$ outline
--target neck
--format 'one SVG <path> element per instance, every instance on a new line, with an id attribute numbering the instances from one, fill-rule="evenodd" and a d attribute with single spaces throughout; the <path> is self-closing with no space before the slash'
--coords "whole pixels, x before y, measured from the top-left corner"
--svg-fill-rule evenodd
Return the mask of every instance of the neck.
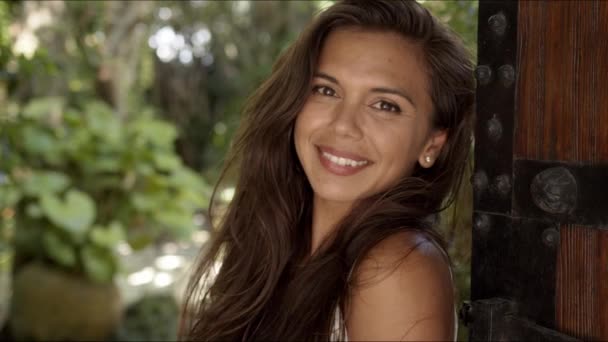
<path id="1" fill-rule="evenodd" d="M 352 206 L 352 202 L 342 202 L 328 201 L 314 196 L 313 204 L 312 223 L 312 242 L 310 254 L 312 255 L 334 230 L 339 221 L 346 215 L 347 215 Z"/>

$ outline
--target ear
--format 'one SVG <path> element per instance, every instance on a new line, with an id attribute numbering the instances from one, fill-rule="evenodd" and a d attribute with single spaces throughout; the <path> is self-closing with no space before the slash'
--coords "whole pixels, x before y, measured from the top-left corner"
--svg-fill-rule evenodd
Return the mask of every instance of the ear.
<path id="1" fill-rule="evenodd" d="M 433 166 L 440 153 L 442 148 L 447 140 L 448 133 L 447 130 L 441 130 L 437 129 L 430 132 L 426 142 L 419 156 L 418 160 L 420 165 L 424 168 L 429 168 Z"/>

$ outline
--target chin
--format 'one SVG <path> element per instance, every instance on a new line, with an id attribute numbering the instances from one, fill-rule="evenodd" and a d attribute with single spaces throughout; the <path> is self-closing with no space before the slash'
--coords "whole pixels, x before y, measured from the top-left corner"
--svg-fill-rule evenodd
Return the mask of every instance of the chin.
<path id="1" fill-rule="evenodd" d="M 316 197 L 325 201 L 334 202 L 349 203 L 353 203 L 361 199 L 365 198 L 364 191 L 356 189 L 353 189 L 353 187 L 346 187 L 340 186 L 336 184 L 324 184 L 317 186 L 313 185 L 312 188 Z"/>

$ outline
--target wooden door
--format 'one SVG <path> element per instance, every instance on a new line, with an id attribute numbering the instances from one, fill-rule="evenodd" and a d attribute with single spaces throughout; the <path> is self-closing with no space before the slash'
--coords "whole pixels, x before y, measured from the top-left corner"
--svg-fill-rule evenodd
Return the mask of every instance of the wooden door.
<path id="1" fill-rule="evenodd" d="M 470 340 L 608 340 L 608 1 L 575 1 L 481 1 L 479 7 L 477 87 L 477 121 L 475 135 L 474 203 L 471 301 L 461 308 L 461 318 L 470 328 Z"/>

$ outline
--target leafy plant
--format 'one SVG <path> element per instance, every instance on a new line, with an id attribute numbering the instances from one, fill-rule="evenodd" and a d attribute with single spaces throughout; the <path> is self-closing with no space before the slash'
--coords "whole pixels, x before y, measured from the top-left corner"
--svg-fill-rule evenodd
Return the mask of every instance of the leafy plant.
<path id="1" fill-rule="evenodd" d="M 158 119 L 149 111 L 122 121 L 105 103 L 93 100 L 84 101 L 82 108 L 66 108 L 63 99 L 58 97 L 47 97 L 33 100 L 4 124 L 0 146 L 4 154 L 0 160 L 0 170 L 7 172 L 4 182 L 0 184 L 0 209 L 14 206 L 17 222 L 15 241 L 17 253 L 32 259 L 42 259 L 71 271 L 84 273 L 91 280 L 102 283 L 111 281 L 119 266 L 113 249 L 121 241 L 127 241 L 133 249 L 140 249 L 162 236 L 177 238 L 188 238 L 193 230 L 193 214 L 205 205 L 209 188 L 199 175 L 184 166 L 174 151 L 174 142 L 178 134 L 174 126 Z"/>
<path id="2" fill-rule="evenodd" d="M 177 339 L 177 332 L 179 312 L 179 306 L 175 299 L 170 295 L 147 295 L 127 308 L 125 314 L 125 318 L 110 340 L 111 341 L 173 341 Z"/>

